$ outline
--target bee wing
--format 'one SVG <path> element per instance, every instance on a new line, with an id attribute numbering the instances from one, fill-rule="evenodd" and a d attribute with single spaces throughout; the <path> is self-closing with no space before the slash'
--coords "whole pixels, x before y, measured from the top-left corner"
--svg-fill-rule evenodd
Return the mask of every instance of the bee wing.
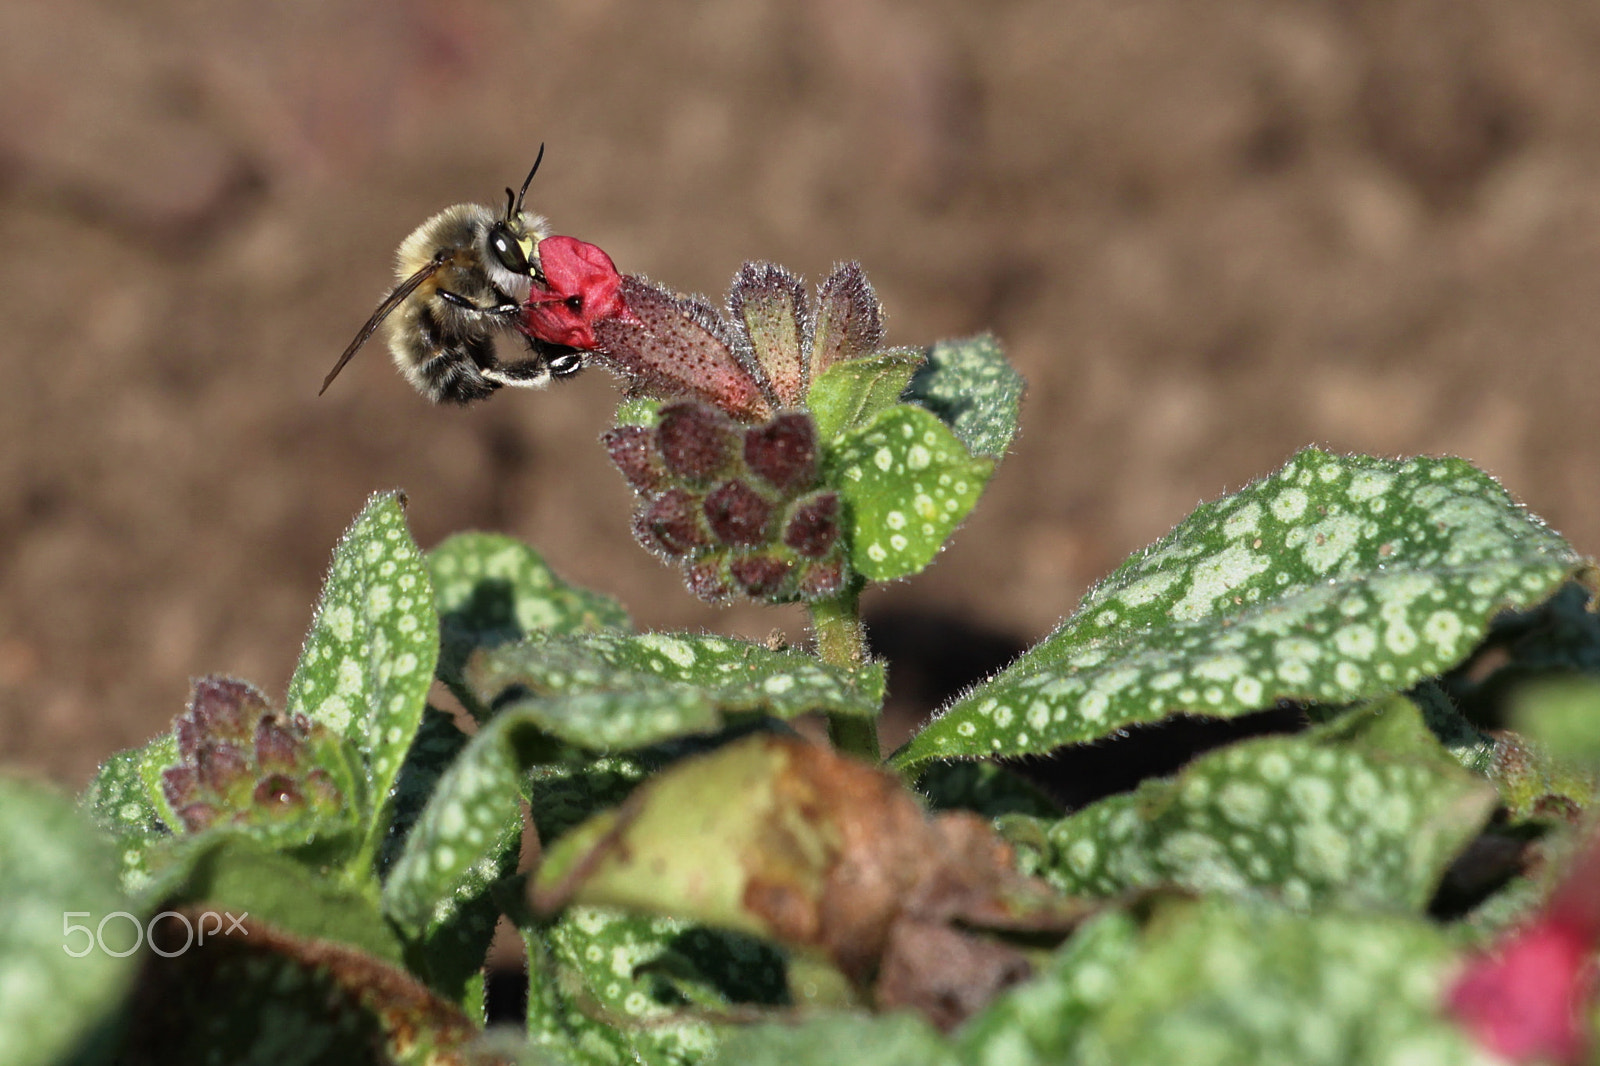
<path id="1" fill-rule="evenodd" d="M 332 369 L 325 378 L 318 395 L 322 395 L 345 366 L 388 316 L 421 285 L 440 269 L 449 258 L 449 252 L 440 251 L 426 265 L 400 283 L 380 303 L 371 316 L 342 354 Z"/>

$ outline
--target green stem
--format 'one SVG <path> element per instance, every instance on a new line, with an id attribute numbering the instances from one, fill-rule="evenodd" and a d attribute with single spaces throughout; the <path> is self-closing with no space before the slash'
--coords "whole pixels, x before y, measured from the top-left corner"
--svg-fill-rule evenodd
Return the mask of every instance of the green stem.
<path id="1" fill-rule="evenodd" d="M 860 585 L 854 583 L 838 595 L 811 603 L 809 611 L 817 655 L 826 664 L 853 670 L 866 662 L 866 642 L 859 609 Z M 838 750 L 877 762 L 880 758 L 876 718 L 866 719 L 852 715 L 828 713 L 830 739 Z"/>

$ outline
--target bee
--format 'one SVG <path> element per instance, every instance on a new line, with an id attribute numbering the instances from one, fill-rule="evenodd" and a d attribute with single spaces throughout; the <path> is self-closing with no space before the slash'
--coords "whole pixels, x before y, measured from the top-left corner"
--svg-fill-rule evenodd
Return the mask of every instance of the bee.
<path id="1" fill-rule="evenodd" d="M 378 328 L 388 321 L 387 340 L 396 365 L 415 388 L 433 402 L 465 404 L 485 398 L 503 386 L 539 388 L 584 369 L 583 353 L 525 336 L 527 356 L 504 363 L 495 356 L 495 337 L 514 331 L 533 282 L 544 282 L 536 246 L 548 233 L 544 218 L 524 211 L 524 197 L 545 153 L 543 145 L 519 192 L 507 188 L 504 212 L 479 204 L 452 205 L 427 220 L 404 240 L 397 251 L 397 285 L 381 302 L 326 376 L 319 396 Z"/>

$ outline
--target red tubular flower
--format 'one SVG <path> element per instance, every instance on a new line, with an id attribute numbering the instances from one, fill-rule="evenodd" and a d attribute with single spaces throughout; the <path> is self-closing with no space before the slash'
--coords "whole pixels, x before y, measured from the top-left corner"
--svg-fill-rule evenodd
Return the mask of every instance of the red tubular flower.
<path id="1" fill-rule="evenodd" d="M 1585 1060 L 1589 1041 L 1587 1017 L 1596 989 L 1595 951 L 1600 944 L 1600 894 L 1594 889 L 1600 874 L 1600 837 L 1590 839 L 1540 914 L 1531 923 L 1509 934 L 1491 951 L 1470 961 L 1449 992 L 1448 1010 L 1483 1047 L 1515 1063 L 1554 1063 L 1575 1066 Z"/>
<path id="2" fill-rule="evenodd" d="M 1493 953 L 1474 960 L 1452 988 L 1448 1002 L 1452 1013 L 1483 1047 L 1516 1063 L 1546 1062 L 1572 1064 L 1582 1061 L 1587 1041 L 1582 1015 L 1594 986 L 1594 970 L 1591 960 L 1592 946 L 1582 932 L 1546 917 L 1519 931 Z"/>
<path id="3" fill-rule="evenodd" d="M 549 343 L 587 351 L 600 347 L 593 328 L 595 322 L 622 314 L 626 308 L 621 296 L 621 279 L 611 258 L 599 247 L 566 236 L 551 236 L 540 242 L 537 248 L 546 284 L 535 282 L 523 309 L 521 330 L 531 336 Z"/>

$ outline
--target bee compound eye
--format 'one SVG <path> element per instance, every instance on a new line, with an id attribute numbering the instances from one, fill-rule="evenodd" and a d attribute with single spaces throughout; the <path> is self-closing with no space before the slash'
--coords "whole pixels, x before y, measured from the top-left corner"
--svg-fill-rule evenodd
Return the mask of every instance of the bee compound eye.
<path id="1" fill-rule="evenodd" d="M 529 264 L 520 246 L 509 232 L 501 225 L 497 225 L 490 234 L 489 247 L 494 257 L 502 267 L 514 273 L 521 274 L 529 273 Z"/>

